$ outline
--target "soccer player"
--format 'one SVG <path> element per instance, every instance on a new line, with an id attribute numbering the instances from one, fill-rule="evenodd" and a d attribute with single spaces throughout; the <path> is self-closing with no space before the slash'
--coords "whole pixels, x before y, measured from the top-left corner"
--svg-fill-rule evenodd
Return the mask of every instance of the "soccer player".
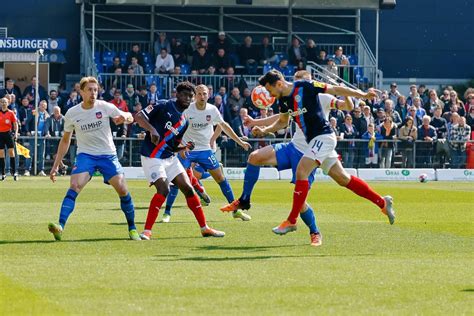
<path id="1" fill-rule="evenodd" d="M 0 101 L 1 108 L 0 117 L 0 170 L 1 176 L 0 181 L 4 181 L 6 177 L 5 172 L 5 153 L 4 148 L 7 147 L 10 160 L 10 169 L 13 176 L 14 181 L 18 181 L 18 175 L 16 171 L 15 160 L 14 143 L 18 136 L 18 126 L 16 117 L 13 111 L 8 109 L 9 101 L 7 98 L 1 98 Z"/>
<path id="2" fill-rule="evenodd" d="M 243 192 L 240 198 L 221 208 L 222 211 L 233 211 L 237 209 L 249 209 L 251 206 L 250 200 L 253 189 L 258 179 L 261 165 L 267 165 L 276 166 L 279 171 L 289 169 L 293 169 L 293 177 L 291 183 L 295 183 L 296 172 L 296 168 L 308 145 L 301 129 L 298 126 L 297 129 L 290 143 L 280 143 L 266 146 L 251 153 L 249 157 L 244 179 Z M 310 245 L 319 247 L 322 243 L 322 237 L 316 223 L 314 212 L 309 204 L 305 204 L 301 211 L 300 216 L 309 229 L 310 233 Z M 348 97 L 346 101 L 338 100 L 333 96 L 328 94 L 318 94 L 319 101 L 324 107 L 329 108 L 334 106 L 343 107 L 346 102 L 352 102 Z M 270 125 L 279 119 L 279 114 L 262 119 L 253 119 L 250 117 L 245 118 L 245 124 L 249 127 Z M 311 80 L 311 76 L 309 72 L 305 71 L 298 71 L 293 78 L 296 80 Z M 310 186 L 314 180 L 314 170 L 308 178 Z"/>
<path id="3" fill-rule="evenodd" d="M 59 224 L 50 223 L 48 227 L 56 240 L 61 240 L 63 231 L 68 218 L 74 209 L 77 196 L 89 181 L 96 170 L 102 173 L 105 183 L 111 185 L 119 195 L 121 208 L 126 217 L 130 240 L 141 240 L 136 228 L 134 220 L 135 215 L 134 206 L 123 173 L 123 169 L 118 160 L 110 126 L 109 117 L 115 124 L 132 123 L 133 119 L 131 113 L 121 111 L 113 104 L 97 99 L 99 83 L 95 77 L 83 77 L 80 82 L 80 95 L 84 101 L 69 109 L 64 118 L 64 134 L 60 141 L 54 163 L 50 173 L 50 179 L 55 183 L 59 165 L 69 148 L 73 131 L 75 131 L 77 143 L 77 152 L 76 161 L 71 173 L 70 186 L 62 203 L 59 219 Z"/>
<path id="4" fill-rule="evenodd" d="M 283 100 L 287 107 L 282 106 L 278 121 L 267 127 L 262 128 L 256 127 L 258 136 L 287 127 L 290 115 L 294 118 L 297 124 L 304 133 L 308 146 L 296 169 L 296 180 L 294 192 L 292 209 L 288 218 L 272 230 L 277 234 L 284 234 L 296 230 L 297 217 L 305 203 L 309 190 L 309 183 L 308 178 L 312 171 L 318 166 L 340 185 L 347 188 L 356 194 L 369 200 L 380 208 L 383 214 L 387 216 L 391 225 L 395 220 L 395 212 L 392 206 L 394 201 L 391 196 L 382 197 L 370 188 L 366 182 L 355 176 L 350 176 L 343 168 L 337 157 L 335 150 L 337 142 L 335 135 L 331 130 L 327 118 L 329 108 L 323 108 L 317 96 L 321 93 L 368 99 L 372 99 L 377 95 L 374 91 L 366 93 L 345 87 L 334 86 L 316 81 L 297 81 L 293 83 L 287 82 L 280 72 L 272 70 L 259 78 L 259 83 L 266 88 L 273 97 Z M 352 110 L 350 107 L 344 110 Z"/>
<path id="5" fill-rule="evenodd" d="M 140 126 L 146 130 L 146 135 L 141 150 L 141 155 L 142 166 L 146 177 L 150 184 L 155 186 L 157 192 L 153 197 L 150 203 L 144 230 L 139 236 L 144 240 L 150 240 L 152 235 L 152 228 L 169 191 L 169 181 L 177 186 L 186 197 L 187 205 L 194 214 L 201 229 L 202 237 L 224 237 L 226 233 L 207 227 L 205 216 L 199 198 L 192 188 L 188 175 L 176 156 L 175 152 L 192 149 L 195 145 L 189 141 L 185 147 L 179 146 L 183 136 L 188 126 L 188 123 L 183 113 L 189 106 L 195 94 L 195 86 L 188 82 L 180 82 L 176 88 L 177 94 L 175 99 L 161 100 L 154 104 L 148 106 L 136 115 L 136 120 Z"/>
<path id="6" fill-rule="evenodd" d="M 229 124 L 224 121 L 219 111 L 214 105 L 207 103 L 209 90 L 206 85 L 201 85 L 196 86 L 196 93 L 195 102 L 190 105 L 183 113 L 189 123 L 189 127 L 183 137 L 185 143 L 190 141 L 194 143 L 195 147 L 191 152 L 180 152 L 180 160 L 185 169 L 191 173 L 191 167 L 192 163 L 198 163 L 203 169 L 207 170 L 219 186 L 228 203 L 234 202 L 234 197 L 232 189 L 228 181 L 223 174 L 222 170 L 211 148 L 210 142 L 214 132 L 213 126 L 216 125 L 241 147 L 248 152 L 251 145 L 238 137 Z M 247 214 L 240 210 L 233 210 L 233 218 L 239 218 L 244 221 L 248 221 L 252 218 Z"/>

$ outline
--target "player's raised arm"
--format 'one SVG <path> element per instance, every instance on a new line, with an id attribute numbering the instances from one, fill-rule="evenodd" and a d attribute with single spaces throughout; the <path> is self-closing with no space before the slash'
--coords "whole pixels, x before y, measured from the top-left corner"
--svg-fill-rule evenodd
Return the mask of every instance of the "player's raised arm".
<path id="1" fill-rule="evenodd" d="M 278 116 L 278 120 L 274 121 L 270 126 L 265 127 L 261 127 L 255 126 L 252 130 L 252 134 L 257 137 L 262 137 L 270 133 L 273 133 L 288 126 L 290 118 L 290 116 L 288 112 L 284 113 L 280 113 Z"/>
<path id="2" fill-rule="evenodd" d="M 72 135 L 72 131 L 65 131 L 59 143 L 57 152 L 55 160 L 52 168 L 50 172 L 50 178 L 54 183 L 56 180 L 56 175 L 58 171 L 59 166 L 61 163 L 65 155 L 68 151 L 70 144 Z"/>
<path id="3" fill-rule="evenodd" d="M 250 116 L 247 115 L 244 120 L 244 125 L 248 127 L 261 126 L 269 126 L 275 122 L 279 120 L 279 114 L 274 114 L 274 115 L 264 118 L 258 119 L 254 119 Z"/>
<path id="4" fill-rule="evenodd" d="M 345 96 L 344 100 L 338 100 L 336 101 L 336 105 L 337 109 L 345 111 L 352 111 L 354 108 L 354 104 L 352 98 L 352 97 Z"/>
<path id="5" fill-rule="evenodd" d="M 363 99 L 372 99 L 376 97 L 376 92 L 372 92 L 372 91 L 366 93 L 359 90 L 355 90 L 351 88 L 348 87 L 334 86 L 328 84 L 325 92 L 329 94 L 340 96 L 349 97 L 353 97 Z"/>
<path id="6" fill-rule="evenodd" d="M 224 132 L 226 134 L 240 146 L 245 150 L 248 151 L 251 147 L 251 145 L 240 138 L 229 125 L 227 122 L 223 122 L 218 124 L 218 126 L 220 126 Z"/>

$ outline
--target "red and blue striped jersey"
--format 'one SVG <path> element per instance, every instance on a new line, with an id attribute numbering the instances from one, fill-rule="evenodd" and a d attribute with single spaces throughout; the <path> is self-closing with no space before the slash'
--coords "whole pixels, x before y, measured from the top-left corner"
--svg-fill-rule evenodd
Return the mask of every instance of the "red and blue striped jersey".
<path id="1" fill-rule="evenodd" d="M 153 105 L 149 105 L 144 109 L 141 112 L 148 120 L 158 133 L 160 137 L 159 144 L 156 145 L 151 142 L 151 138 L 149 132 L 147 132 L 141 148 L 141 154 L 147 157 L 164 159 L 174 155 L 174 150 L 181 142 L 183 136 L 188 126 L 188 124 L 183 114 L 177 108 L 174 100 L 160 100 Z"/>
<path id="2" fill-rule="evenodd" d="M 289 96 L 285 96 L 279 100 L 280 112 L 289 114 L 294 120 L 304 133 L 307 142 L 310 142 L 314 137 L 325 134 L 331 134 L 332 132 L 328 119 L 329 108 L 325 105 L 322 105 L 319 95 L 325 93 L 327 88 L 326 84 L 316 81 L 299 80 L 294 82 L 292 91 Z"/>

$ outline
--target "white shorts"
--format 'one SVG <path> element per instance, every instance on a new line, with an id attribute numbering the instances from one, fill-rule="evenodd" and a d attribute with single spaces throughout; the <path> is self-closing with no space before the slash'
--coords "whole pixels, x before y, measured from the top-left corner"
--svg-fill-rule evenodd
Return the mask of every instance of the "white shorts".
<path id="1" fill-rule="evenodd" d="M 373 164 L 377 164 L 378 162 L 378 154 L 373 154 L 373 156 L 371 157 L 367 157 L 365 158 L 366 164 L 366 165 Z"/>
<path id="2" fill-rule="evenodd" d="M 321 169 L 327 174 L 331 168 L 338 160 L 338 155 L 335 149 L 337 144 L 337 140 L 335 134 L 325 134 L 317 136 L 310 141 L 306 150 L 303 156 L 309 158 L 318 162 Z"/>
<path id="3" fill-rule="evenodd" d="M 167 179 L 170 183 L 178 175 L 185 172 L 184 168 L 176 156 L 174 156 L 164 159 L 141 156 L 141 161 L 145 176 L 150 183 L 155 183 L 158 179 L 163 178 Z"/>

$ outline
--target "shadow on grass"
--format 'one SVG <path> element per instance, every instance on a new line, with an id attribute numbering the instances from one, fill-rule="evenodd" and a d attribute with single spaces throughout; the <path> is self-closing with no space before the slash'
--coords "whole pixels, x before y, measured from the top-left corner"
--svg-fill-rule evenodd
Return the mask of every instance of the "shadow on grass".
<path id="1" fill-rule="evenodd" d="M 172 220 L 171 222 L 165 223 L 162 222 L 161 219 L 155 222 L 155 224 L 166 225 L 166 226 L 171 225 L 169 226 L 176 224 L 194 224 L 197 222 L 193 219 L 191 218 L 188 220 Z M 128 225 L 125 221 L 123 222 L 118 222 L 108 223 L 108 225 L 121 226 L 126 226 Z M 228 221 L 222 220 L 208 220 L 205 222 L 210 223 L 223 223 Z M 143 225 L 146 223 L 144 222 L 135 222 L 135 224 L 139 225 Z"/>
<path id="2" fill-rule="evenodd" d="M 156 255 L 154 260 L 159 261 L 186 261 L 207 262 L 212 261 L 216 262 L 229 261 L 243 261 L 264 260 L 275 259 L 298 258 L 313 258 L 336 257 L 343 257 L 366 256 L 370 256 L 373 254 L 366 254 L 344 255 L 318 254 L 311 255 L 277 255 L 255 256 L 247 256 L 225 257 L 203 257 L 205 256 L 192 257 L 170 258 L 172 256 L 167 256 L 163 259 L 161 255 Z"/>
<path id="3" fill-rule="evenodd" d="M 119 211 L 121 211 L 121 208 L 113 207 L 115 208 L 99 208 L 101 209 L 96 208 L 96 210 Z M 150 208 L 147 206 L 134 206 L 135 210 L 147 210 Z M 179 206 L 173 206 L 173 209 L 187 209 L 187 206 L 181 205 L 177 205 Z"/>
<path id="4" fill-rule="evenodd" d="M 469 288 L 461 290 L 461 292 L 474 292 L 474 288 Z"/>
<path id="5" fill-rule="evenodd" d="M 125 241 L 130 239 L 126 238 L 92 238 L 90 239 L 84 239 L 66 240 L 62 240 L 58 242 L 54 240 L 21 240 L 17 241 L 13 240 L 10 241 L 6 240 L 0 240 L 0 245 L 9 244 L 35 244 L 58 243 L 67 243 L 88 242 L 93 242 L 114 241 Z"/>
<path id="6" fill-rule="evenodd" d="M 203 246 L 199 246 L 194 248 L 193 250 L 197 250 L 199 251 L 203 250 L 210 251 L 215 250 L 219 250 L 230 251 L 228 250 L 237 251 L 262 251 L 271 249 L 286 248 L 293 248 L 301 246 L 306 246 L 308 245 L 297 244 L 295 245 L 286 245 L 264 246 L 221 246 L 217 245 Z"/>

